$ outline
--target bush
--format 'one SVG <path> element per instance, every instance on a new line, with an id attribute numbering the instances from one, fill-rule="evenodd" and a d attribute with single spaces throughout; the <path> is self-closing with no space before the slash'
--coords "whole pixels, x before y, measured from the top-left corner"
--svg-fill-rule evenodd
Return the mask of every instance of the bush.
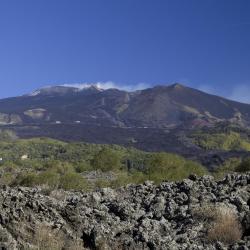
<path id="1" fill-rule="evenodd" d="M 142 183 L 147 180 L 148 180 L 148 176 L 142 172 L 133 170 L 135 171 L 133 171 L 129 173 L 122 171 L 117 173 L 117 178 L 110 183 L 109 184 L 112 188 L 116 188 L 127 185 L 128 184 L 138 184 Z"/>
<path id="2" fill-rule="evenodd" d="M 38 186 L 44 186 L 48 188 L 50 189 L 48 190 L 54 190 L 60 188 L 67 190 L 86 190 L 88 187 L 87 182 L 81 175 L 74 172 L 68 172 L 64 174 L 60 175 L 60 174 L 52 170 L 48 170 L 38 174 L 30 172 L 20 174 L 11 184 L 14 186 L 18 185 L 31 187 Z"/>
<path id="3" fill-rule="evenodd" d="M 24 249 L 28 249 L 49 250 L 60 250 L 64 249 L 71 250 L 69 249 L 80 250 L 84 250 L 83 243 L 81 239 L 79 238 L 75 238 L 75 237 L 71 239 L 67 237 L 66 236 L 62 230 L 52 229 L 51 226 L 50 226 L 45 223 L 40 223 L 42 224 L 38 225 L 36 231 L 35 230 L 33 237 L 29 240 L 31 241 L 33 246 L 32 247 L 28 246 Z"/>
<path id="4" fill-rule="evenodd" d="M 229 208 L 223 207 L 219 207 L 221 208 L 217 208 L 217 212 L 215 218 L 214 216 L 214 221 L 211 226 L 212 227 L 208 230 L 208 234 L 207 236 L 210 241 L 218 241 L 222 242 L 226 244 L 232 244 L 240 240 L 242 236 L 242 231 L 241 226 L 238 220 L 237 216 L 234 211 Z"/>
<path id="5" fill-rule="evenodd" d="M 235 169 L 236 172 L 245 172 L 250 171 L 250 158 L 246 158 L 248 159 L 243 160 L 241 164 L 238 165 Z"/>
<path id="6" fill-rule="evenodd" d="M 91 164 L 95 170 L 99 169 L 105 172 L 105 171 L 118 170 L 121 166 L 121 155 L 113 150 L 108 148 L 105 148 L 103 149 L 95 155 L 91 163 Z"/>
<path id="7" fill-rule="evenodd" d="M 235 211 L 228 207 L 224 205 L 205 204 L 201 207 L 195 208 L 192 211 L 192 216 L 197 220 L 202 222 L 207 230 L 207 239 L 212 242 L 217 241 L 227 244 L 232 244 L 240 240 L 242 235 L 242 230 Z"/>
<path id="8" fill-rule="evenodd" d="M 39 250 L 46 250 L 44 249 L 53 250 L 59 250 L 63 249 L 64 243 L 63 235 L 61 233 L 51 229 L 50 227 L 44 224 L 41 224 L 38 228 L 35 233 L 34 242 L 36 246 L 37 246 Z"/>
<path id="9" fill-rule="evenodd" d="M 184 168 L 184 173 L 185 177 L 184 178 L 189 176 L 191 174 L 195 174 L 199 176 L 205 175 L 209 173 L 208 172 L 206 168 L 199 164 L 199 163 L 188 160 L 186 160 L 186 161 L 183 168 Z"/>
<path id="10" fill-rule="evenodd" d="M 2 174 L 0 178 L 0 184 L 3 185 L 11 185 L 15 179 L 15 175 L 14 177 L 13 174 L 9 172 L 6 172 Z"/>
<path id="11" fill-rule="evenodd" d="M 204 133 L 200 132 L 192 134 L 193 141 L 195 144 L 205 149 L 210 150 L 214 149 L 233 150 L 243 150 L 250 151 L 250 141 L 246 138 L 242 137 L 240 133 L 229 131 L 231 132 L 225 133 Z"/>
<path id="12" fill-rule="evenodd" d="M 213 174 L 216 179 L 220 179 L 224 177 L 226 174 L 231 173 L 236 171 L 237 165 L 238 167 L 240 163 L 241 165 L 241 159 L 239 158 L 230 158 L 224 162 L 222 166 L 220 166 L 215 170 Z"/>
<path id="13" fill-rule="evenodd" d="M 79 163 L 75 166 L 75 170 L 77 173 L 81 173 L 85 171 L 89 171 L 93 169 L 92 168 L 89 163 L 88 163 L 84 161 L 80 163 Z"/>
<path id="14" fill-rule="evenodd" d="M 191 174 L 203 175 L 207 173 L 207 172 L 204 167 L 197 163 L 190 161 L 188 161 L 178 155 L 166 153 L 156 153 L 151 155 L 148 160 L 146 164 L 147 166 L 147 170 L 146 172 L 148 176 L 148 179 L 158 183 L 164 180 L 179 180 L 185 178 L 186 178 Z"/>
<path id="15" fill-rule="evenodd" d="M 149 179 L 158 183 L 164 180 L 178 180 L 186 177 L 192 173 L 199 175 L 206 173 L 203 167 L 196 163 L 189 161 L 178 155 L 165 153 L 151 153 L 145 152 L 132 148 L 126 148 L 114 145 L 102 145 L 82 143 L 66 143 L 49 139 L 31 139 L 29 140 L 18 140 L 14 142 L 0 142 L 0 146 L 1 156 L 4 160 L 0 164 L 2 169 L 8 166 L 14 165 L 11 171 L 0 179 L 0 183 L 9 183 L 12 185 L 20 185 L 29 186 L 44 185 L 50 189 L 54 189 L 60 186 L 67 189 L 72 189 L 75 187 L 80 190 L 82 185 L 88 188 L 90 184 L 93 186 L 121 186 L 130 183 L 141 183 Z M 90 170 L 113 171 L 117 177 L 117 180 L 113 181 L 100 180 L 100 182 L 94 182 L 86 184 L 84 178 L 77 174 Z M 24 161 L 20 160 L 21 155 L 28 154 L 29 158 Z M 71 181 L 69 176 L 73 178 L 76 182 Z M 60 184 L 61 180 L 64 183 Z"/>
<path id="16" fill-rule="evenodd" d="M 54 161 L 49 161 L 44 165 L 46 169 L 54 171 L 59 174 L 62 175 L 68 172 L 74 172 L 74 168 L 71 163 L 66 162 L 62 162 L 58 160 L 52 160 Z"/>
<path id="17" fill-rule="evenodd" d="M 31 173 L 30 172 L 26 173 L 23 173 L 18 176 L 17 176 L 16 180 L 11 184 L 13 185 L 18 185 L 32 187 L 36 185 L 37 185 L 37 175 L 35 173 Z"/>
<path id="18" fill-rule="evenodd" d="M 59 187 L 66 190 L 83 190 L 87 188 L 87 184 L 85 179 L 80 175 L 76 173 L 69 173 L 71 172 L 67 173 L 60 178 L 60 183 Z"/>
<path id="19" fill-rule="evenodd" d="M 15 160 L 15 164 L 20 168 L 21 167 L 27 169 L 34 169 L 38 170 L 42 169 L 42 162 L 34 159 L 20 160 L 20 159 L 16 161 Z"/>
<path id="20" fill-rule="evenodd" d="M 41 173 L 37 175 L 37 179 L 36 183 L 39 185 L 45 185 L 52 189 L 54 189 L 58 188 L 60 179 L 59 178 L 59 174 L 56 173 L 56 172 L 49 170 L 46 171 Z"/>

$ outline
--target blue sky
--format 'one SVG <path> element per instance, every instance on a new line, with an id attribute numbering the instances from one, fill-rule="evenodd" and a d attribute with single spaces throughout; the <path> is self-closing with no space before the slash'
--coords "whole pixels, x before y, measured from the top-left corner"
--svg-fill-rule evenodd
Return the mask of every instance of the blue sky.
<path id="1" fill-rule="evenodd" d="M 157 84 L 164 84 L 179 82 L 214 93 L 246 102 L 250 102 L 250 0 L 116 0 L 0 0 L 0 97 L 14 96 L 26 93 L 45 85 L 88 82 L 92 83 L 112 81 L 117 85 L 126 86 L 131 89 L 140 86 L 151 86 Z"/>

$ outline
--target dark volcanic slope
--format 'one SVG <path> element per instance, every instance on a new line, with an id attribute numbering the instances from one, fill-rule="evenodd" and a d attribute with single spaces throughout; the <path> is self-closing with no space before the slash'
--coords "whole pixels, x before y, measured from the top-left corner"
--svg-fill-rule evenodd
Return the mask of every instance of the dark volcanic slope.
<path id="1" fill-rule="evenodd" d="M 192 148 L 188 148 L 179 141 L 175 131 L 169 132 L 162 129 L 152 128 L 126 128 L 102 126 L 78 124 L 44 124 L 46 125 L 32 126 L 8 126 L 7 128 L 14 130 L 19 138 L 48 137 L 61 140 L 70 141 L 81 141 L 100 144 L 119 144 L 128 147 L 130 146 L 147 151 L 164 151 L 173 152 L 181 154 L 185 151 L 185 154 L 198 152 Z"/>
<path id="2" fill-rule="evenodd" d="M 195 125 L 198 124 L 204 124 L 222 120 L 236 120 L 246 124 L 250 124 L 250 105 L 243 104 L 212 95 L 190 88 L 177 84 L 167 86 L 158 86 L 140 91 L 132 92 L 128 92 L 115 89 L 101 90 L 93 86 L 80 90 L 76 88 L 59 86 L 41 89 L 29 95 L 5 99 L 0 100 L 0 124 L 51 124 L 60 122 L 65 124 L 78 123 L 122 127 L 146 127 L 161 128 L 183 124 Z"/>

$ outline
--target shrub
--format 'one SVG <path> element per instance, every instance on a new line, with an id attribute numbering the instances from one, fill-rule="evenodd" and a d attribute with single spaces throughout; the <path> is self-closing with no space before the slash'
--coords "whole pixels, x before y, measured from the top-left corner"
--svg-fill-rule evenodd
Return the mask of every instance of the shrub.
<path id="1" fill-rule="evenodd" d="M 37 185 L 37 175 L 34 173 L 27 172 L 29 173 L 27 173 L 23 173 L 17 176 L 17 177 L 14 182 L 13 180 L 12 186 L 13 185 L 18 185 L 32 187 L 36 185 Z"/>
<path id="2" fill-rule="evenodd" d="M 196 207 L 192 209 L 192 215 L 196 220 L 201 221 L 206 224 L 207 223 L 211 223 L 217 216 L 217 210 L 215 206 L 214 205 L 206 204 L 205 204 L 201 206 L 203 207 Z"/>
<path id="3" fill-rule="evenodd" d="M 209 150 L 214 149 L 233 150 L 237 150 L 242 149 L 248 151 L 250 151 L 250 143 L 248 139 L 246 138 L 241 137 L 240 133 L 229 131 L 231 132 L 225 133 L 214 133 L 214 132 L 207 134 L 209 133 L 194 133 L 192 136 L 194 143 L 203 148 Z"/>
<path id="4" fill-rule="evenodd" d="M 250 171 L 250 158 L 246 158 L 248 159 L 243 160 L 241 164 L 238 165 L 235 169 L 236 172 L 245 172 Z"/>
<path id="5" fill-rule="evenodd" d="M 75 166 L 75 170 L 77 173 L 81 173 L 85 171 L 90 171 L 92 169 L 90 165 L 90 164 L 85 161 L 79 163 Z"/>
<path id="6" fill-rule="evenodd" d="M 83 243 L 82 239 L 76 238 L 69 238 L 64 234 L 62 230 L 52 229 L 51 226 L 45 223 L 42 223 L 37 226 L 36 232 L 35 230 L 33 237 L 30 240 L 33 246 L 31 248 L 30 244 L 23 249 L 27 249 L 50 250 L 84 250 Z M 27 236 L 31 237 L 31 234 Z"/>
<path id="7" fill-rule="evenodd" d="M 34 242 L 38 249 L 39 250 L 60 250 L 63 248 L 64 244 L 64 240 L 62 234 L 61 234 L 58 232 L 54 231 L 48 226 L 44 224 L 40 224 L 35 234 L 35 236 L 34 238 L 35 242 Z"/>
<path id="8" fill-rule="evenodd" d="M 117 174 L 117 178 L 110 183 L 109 186 L 113 187 L 111 188 L 116 188 L 127 185 L 128 184 L 138 184 L 142 183 L 148 179 L 148 176 L 142 172 L 133 170 L 135 171 L 129 173 L 122 171 L 118 172 Z"/>
<path id="9" fill-rule="evenodd" d="M 96 183 L 97 186 L 108 186 L 112 185 L 117 186 L 125 185 L 129 183 L 140 183 L 148 179 L 158 183 L 164 180 L 178 180 L 187 177 L 191 172 L 200 175 L 205 173 L 204 168 L 198 164 L 184 159 L 183 157 L 174 154 L 162 153 L 151 153 L 145 152 L 132 148 L 125 148 L 114 145 L 102 145 L 82 143 L 66 143 L 48 139 L 33 139 L 29 140 L 18 140 L 14 142 L 0 142 L 1 157 L 5 160 L 0 163 L 1 168 L 14 164 L 17 167 L 10 173 L 13 173 L 13 178 L 8 175 L 3 178 L 2 183 L 8 183 L 27 186 L 44 185 L 49 190 L 59 187 L 59 182 L 62 180 L 61 186 L 71 189 L 75 185 L 78 189 L 82 185 L 88 186 L 83 178 L 74 174 L 92 170 L 111 171 L 117 175 L 117 180 L 113 181 Z M 27 153 L 30 158 L 26 161 L 20 160 L 20 156 Z M 80 181 L 75 184 L 69 180 L 68 176 Z M 23 173 L 15 179 L 19 172 Z M 94 187 L 94 182 L 90 184 Z"/>
<path id="10" fill-rule="evenodd" d="M 147 167 L 147 170 L 148 178 L 157 182 L 167 178 L 172 180 L 171 176 L 175 170 L 175 173 L 179 167 L 184 164 L 184 160 L 183 160 L 175 155 L 164 153 L 156 153 L 151 155 L 148 159 L 146 163 Z"/>
<path id="11" fill-rule="evenodd" d="M 62 175 L 68 172 L 70 172 L 74 171 L 74 167 L 70 163 L 57 160 L 52 160 L 54 161 L 49 161 L 44 165 L 46 169 L 54 171 L 59 174 Z"/>
<path id="12" fill-rule="evenodd" d="M 94 185 L 95 190 L 97 188 L 98 189 L 103 188 L 110 187 L 110 186 L 112 182 L 110 184 L 110 181 L 102 179 L 100 179 L 96 181 L 93 183 Z"/>
<path id="13" fill-rule="evenodd" d="M 52 189 L 56 189 L 59 185 L 59 174 L 56 173 L 56 172 L 49 170 L 46 171 L 41 173 L 37 175 L 37 184 L 42 185 L 46 185 L 50 187 Z"/>
<path id="14" fill-rule="evenodd" d="M 102 170 L 103 171 L 107 171 L 116 170 L 120 168 L 121 166 L 121 155 L 113 150 L 108 148 L 105 148 L 103 149 L 95 155 L 91 163 L 92 163 L 93 168 L 97 170 L 98 169 Z"/>
<path id="15" fill-rule="evenodd" d="M 15 163 L 19 168 L 21 167 L 27 169 L 34 169 L 38 170 L 42 169 L 42 166 L 41 161 L 40 161 L 33 159 L 22 160 L 18 159 L 20 160 L 15 161 Z"/>
<path id="16" fill-rule="evenodd" d="M 5 185 L 11 185 L 11 183 L 15 180 L 15 176 L 11 173 L 10 172 L 6 172 L 2 174 L 0 178 L 0 184 Z"/>
<path id="17" fill-rule="evenodd" d="M 70 174 L 70 172 L 60 177 L 60 183 L 59 187 L 66 190 L 83 190 L 87 188 L 87 183 L 85 179 L 80 175 L 76 173 L 71 172 Z"/>
<path id="18" fill-rule="evenodd" d="M 0 165 L 1 169 L 4 168 L 4 170 L 9 172 L 14 171 L 19 168 L 19 165 L 15 164 L 14 162 L 8 161 L 6 162 L 1 162 Z"/>
<path id="19" fill-rule="evenodd" d="M 74 239 L 70 241 L 67 241 L 67 242 L 64 249 L 67 250 L 85 250 L 87 249 L 83 247 L 83 243 L 81 239 Z M 103 248 L 102 250 L 104 250 Z"/>
<path id="20" fill-rule="evenodd" d="M 220 166 L 215 170 L 213 174 L 216 179 L 220 179 L 224 177 L 227 174 L 231 172 L 235 172 L 237 167 L 240 163 L 241 165 L 241 159 L 239 158 L 230 158 L 224 162 L 222 166 Z"/>
<path id="21" fill-rule="evenodd" d="M 208 173 L 207 169 L 200 164 L 196 162 L 190 160 L 186 160 L 185 165 L 184 163 L 184 168 L 186 172 L 185 175 L 188 176 L 191 174 L 195 174 L 199 176 L 205 175 L 208 174 Z"/>
<path id="22" fill-rule="evenodd" d="M 191 174 L 204 175 L 202 174 L 208 173 L 207 172 L 204 167 L 197 163 L 190 161 L 188 161 L 178 155 L 166 153 L 155 153 L 150 156 L 147 161 L 147 169 L 146 173 L 148 174 L 148 179 L 158 183 L 164 180 L 179 180 L 185 178 L 186 178 Z"/>
<path id="23" fill-rule="evenodd" d="M 230 208 L 223 205 L 216 205 L 206 204 L 201 207 L 193 209 L 192 214 L 195 218 L 203 223 L 207 229 L 207 239 L 210 241 L 218 241 L 222 242 L 226 244 L 231 244 L 235 242 L 240 240 L 242 235 L 242 230 L 235 211 Z"/>
<path id="24" fill-rule="evenodd" d="M 214 217 L 214 221 L 211 226 L 211 227 L 208 231 L 208 239 L 211 241 L 218 241 L 222 242 L 226 244 L 232 244 L 240 240 L 242 236 L 242 231 L 241 226 L 235 213 L 232 209 L 225 207 L 218 207 L 217 210 L 216 216 Z"/>

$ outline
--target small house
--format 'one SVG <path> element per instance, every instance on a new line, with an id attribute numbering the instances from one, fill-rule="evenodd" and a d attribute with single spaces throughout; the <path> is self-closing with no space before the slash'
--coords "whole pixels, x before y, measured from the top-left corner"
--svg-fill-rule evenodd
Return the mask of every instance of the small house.
<path id="1" fill-rule="evenodd" d="M 24 160 L 28 159 L 28 155 L 24 154 L 26 155 L 23 155 L 21 156 L 21 160 Z"/>

